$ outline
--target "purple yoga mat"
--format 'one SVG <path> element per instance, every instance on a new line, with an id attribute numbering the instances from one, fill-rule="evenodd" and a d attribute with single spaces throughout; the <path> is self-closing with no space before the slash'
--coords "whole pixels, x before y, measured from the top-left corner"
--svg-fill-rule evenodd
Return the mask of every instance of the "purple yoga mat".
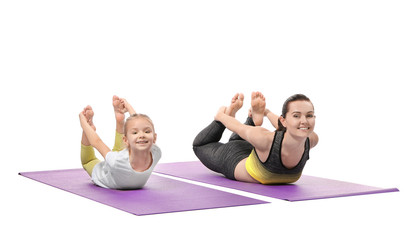
<path id="1" fill-rule="evenodd" d="M 61 170 L 19 173 L 20 175 L 75 194 L 113 207 L 136 215 L 143 215 L 184 211 L 205 209 L 226 207 L 268 203 L 266 202 L 225 192 L 159 176 L 153 174 L 143 189 L 135 190 L 115 190 L 102 188 L 97 186 L 92 183 L 87 173 L 82 169 L 71 169 L 69 170 Z"/>
<path id="2" fill-rule="evenodd" d="M 303 175 L 298 181 L 293 184 L 281 185 L 265 185 L 253 183 L 248 183 L 230 180 L 208 169 L 199 161 L 183 162 L 159 164 L 154 171 L 159 173 L 210 184 L 244 191 L 270 197 L 290 201 L 297 201 L 318 199 L 340 197 L 389 192 L 399 191 L 397 188 L 385 189 L 334 180 L 310 176 Z"/>

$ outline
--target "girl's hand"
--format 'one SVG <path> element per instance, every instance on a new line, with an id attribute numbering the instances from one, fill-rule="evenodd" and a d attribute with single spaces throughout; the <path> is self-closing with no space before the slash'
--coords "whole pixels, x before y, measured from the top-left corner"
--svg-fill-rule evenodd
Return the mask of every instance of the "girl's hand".
<path id="1" fill-rule="evenodd" d="M 85 112 L 81 112 L 79 115 L 80 123 L 82 129 L 85 130 L 86 127 L 89 126 L 88 120 L 87 119 L 84 113 Z"/>
<path id="2" fill-rule="evenodd" d="M 115 117 L 117 124 L 122 125 L 124 125 L 125 113 L 127 111 L 123 103 L 122 99 L 115 95 L 114 95 L 112 100 L 112 104 L 114 109 Z"/>
<path id="3" fill-rule="evenodd" d="M 124 107 L 126 112 L 129 112 L 130 115 L 136 114 L 136 112 L 133 108 L 128 102 L 126 99 L 122 98 L 121 100 L 121 104 L 122 103 Z"/>
<path id="4" fill-rule="evenodd" d="M 215 117 L 213 118 L 217 121 L 222 121 L 220 120 L 223 115 L 225 115 L 226 108 L 227 107 L 224 106 L 220 107 Z"/>
<path id="5" fill-rule="evenodd" d="M 79 115 L 80 122 L 82 123 L 83 122 L 87 122 L 87 120 L 84 114 L 84 112 L 81 112 Z"/>

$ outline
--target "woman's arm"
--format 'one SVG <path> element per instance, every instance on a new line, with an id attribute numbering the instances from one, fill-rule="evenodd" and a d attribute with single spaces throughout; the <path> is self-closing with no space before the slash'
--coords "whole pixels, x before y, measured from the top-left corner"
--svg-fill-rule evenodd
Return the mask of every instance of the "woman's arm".
<path id="1" fill-rule="evenodd" d="M 277 129 L 279 128 L 278 126 L 279 116 L 275 114 L 268 109 L 265 109 L 264 115 L 268 118 L 272 125 Z"/>
<path id="2" fill-rule="evenodd" d="M 243 124 L 234 118 L 229 116 L 224 113 L 226 108 L 222 106 L 215 117 L 215 120 L 219 121 L 224 124 L 226 128 L 237 134 L 248 142 L 255 147 L 257 151 L 264 151 L 269 152 L 273 141 L 274 133 L 269 131 L 266 129 L 261 127 L 251 126 Z"/>
<path id="3" fill-rule="evenodd" d="M 314 147 L 318 144 L 319 140 L 319 139 L 318 135 L 314 132 L 313 131 L 309 137 L 310 143 L 310 148 L 313 148 Z"/>
<path id="4" fill-rule="evenodd" d="M 98 135 L 94 130 L 88 123 L 87 120 L 83 114 L 84 113 L 81 113 L 79 114 L 81 126 L 88 139 L 88 140 L 93 147 L 99 151 L 101 155 L 105 158 L 107 154 L 107 153 L 111 151 L 104 143 Z"/>

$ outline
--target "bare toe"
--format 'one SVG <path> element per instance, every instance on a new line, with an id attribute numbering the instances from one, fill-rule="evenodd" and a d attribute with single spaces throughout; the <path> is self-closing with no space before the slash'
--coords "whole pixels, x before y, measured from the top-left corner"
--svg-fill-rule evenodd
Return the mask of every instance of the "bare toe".
<path id="1" fill-rule="evenodd" d="M 235 117 L 236 114 L 239 109 L 243 106 L 244 96 L 242 93 L 239 93 L 235 94 L 231 101 L 230 106 L 226 108 L 225 114 L 229 115 L 230 116 Z"/>
<path id="2" fill-rule="evenodd" d="M 92 122 L 92 119 L 94 115 L 94 113 L 92 108 L 89 104 L 88 106 L 84 108 L 84 114 L 89 122 L 90 119 Z"/>
<path id="3" fill-rule="evenodd" d="M 124 114 L 126 111 L 125 106 L 123 102 L 123 99 L 118 97 L 119 96 L 114 95 L 113 98 L 113 104 L 116 120 L 117 122 L 121 122 L 124 121 Z"/>
<path id="4" fill-rule="evenodd" d="M 252 95 L 251 107 L 252 113 L 252 117 L 254 122 L 256 126 L 261 126 L 263 122 L 264 113 L 266 105 L 265 98 L 263 94 L 259 92 L 253 92 Z"/>

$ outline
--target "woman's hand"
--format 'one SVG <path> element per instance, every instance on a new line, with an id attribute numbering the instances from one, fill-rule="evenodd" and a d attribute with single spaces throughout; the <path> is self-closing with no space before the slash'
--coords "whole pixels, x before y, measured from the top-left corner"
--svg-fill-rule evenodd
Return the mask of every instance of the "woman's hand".
<path id="1" fill-rule="evenodd" d="M 220 107 L 217 113 L 214 118 L 216 121 L 221 121 L 222 116 L 226 115 L 225 114 L 226 108 L 227 107 L 223 106 L 221 107 Z"/>

